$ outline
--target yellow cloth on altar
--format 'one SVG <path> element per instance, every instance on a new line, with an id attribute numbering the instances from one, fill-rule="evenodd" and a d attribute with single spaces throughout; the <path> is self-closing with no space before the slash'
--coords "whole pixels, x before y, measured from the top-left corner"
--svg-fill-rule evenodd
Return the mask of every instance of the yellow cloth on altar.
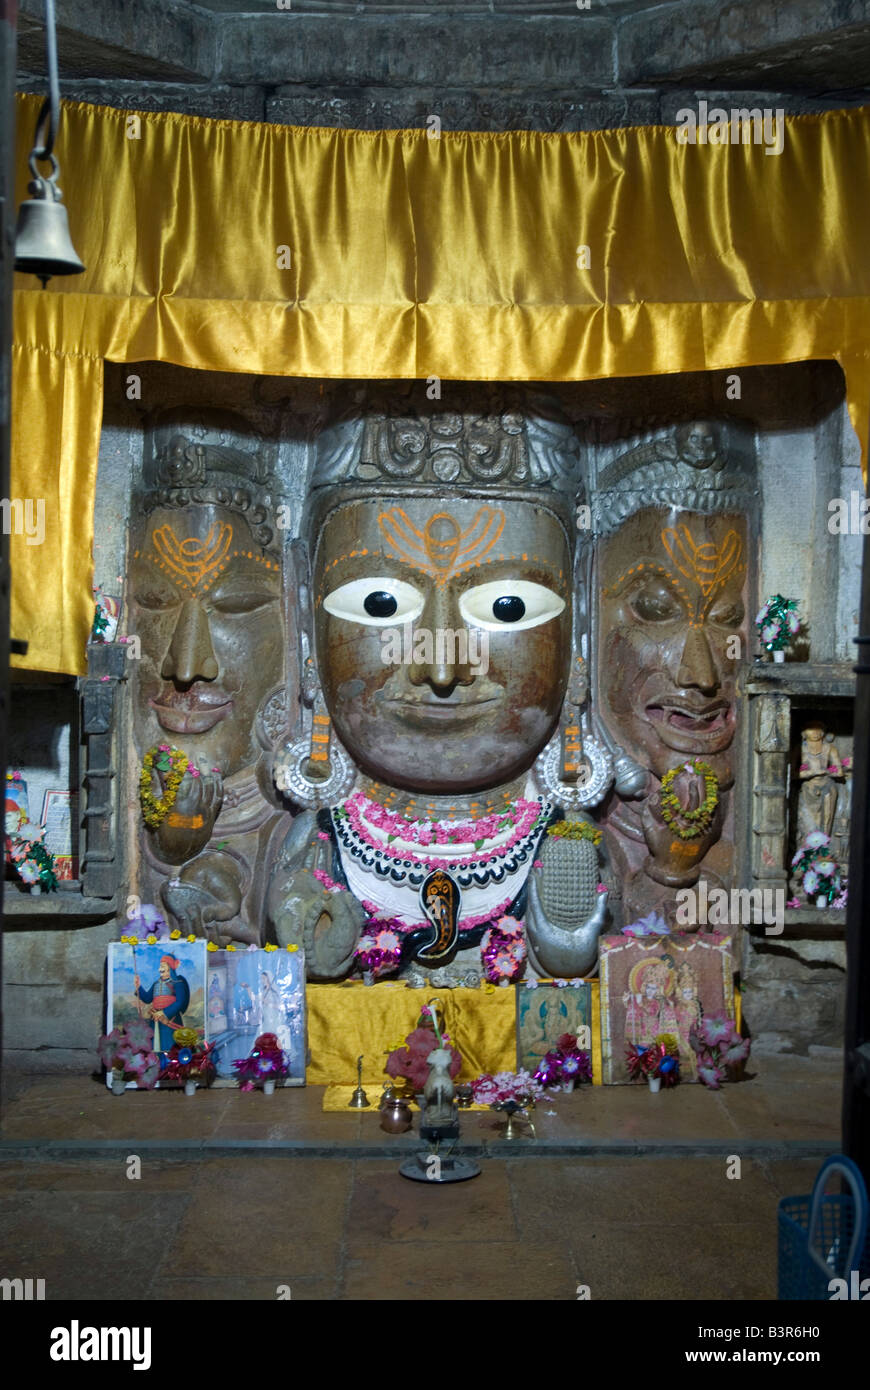
<path id="1" fill-rule="evenodd" d="M 497 132 L 359 131 L 292 127 L 143 112 L 139 130 L 124 111 L 65 101 L 57 142 L 72 241 L 88 270 L 41 289 L 32 276 L 15 277 L 11 498 L 45 501 L 45 542 L 30 545 L 25 534 L 11 535 L 12 635 L 31 642 L 27 657 L 12 657 L 12 665 L 82 674 L 91 618 L 93 506 L 102 400 L 102 362 L 163 361 L 201 370 L 332 378 L 566 381 L 746 367 L 827 358 L 842 363 L 851 417 L 865 456 L 870 405 L 870 260 L 865 254 L 870 202 L 870 107 L 786 118 L 781 153 L 771 156 L 765 144 L 680 144 L 676 129 L 661 126 L 578 133 Z M 41 96 L 17 100 L 19 200 L 26 196 L 27 157 Z"/>
<path id="2" fill-rule="evenodd" d="M 440 1001 L 439 1023 L 463 1058 L 459 1081 L 470 1081 L 483 1072 L 516 1071 L 516 1009 L 514 988 L 478 989 L 409 989 L 402 983 L 379 982 L 370 987 L 355 982 L 350 984 L 307 984 L 306 999 L 310 1060 L 306 1072 L 307 1085 L 336 1083 L 355 1086 L 357 1056 L 363 1055 L 363 1085 L 378 1088 L 370 1098 L 376 1101 L 386 1077 L 384 1069 L 388 1052 L 416 1027 L 421 1008 L 435 997 Z"/>

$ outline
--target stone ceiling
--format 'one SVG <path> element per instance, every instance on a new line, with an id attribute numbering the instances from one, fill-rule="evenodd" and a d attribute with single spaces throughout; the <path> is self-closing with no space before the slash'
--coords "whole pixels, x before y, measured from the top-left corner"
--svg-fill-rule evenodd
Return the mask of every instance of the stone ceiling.
<path id="1" fill-rule="evenodd" d="M 276 0 L 58 0 L 59 53 L 63 78 L 138 80 L 148 82 L 271 86 L 306 85 L 403 87 L 424 82 L 490 89 L 535 91 L 690 87 L 853 95 L 870 90 L 870 0 L 711 0 L 650 4 L 642 0 L 591 0 L 590 10 L 579 10 L 572 0 L 332 0 L 290 0 L 291 10 L 279 10 Z M 42 0 L 19 0 L 19 71 L 23 81 L 43 72 Z"/>

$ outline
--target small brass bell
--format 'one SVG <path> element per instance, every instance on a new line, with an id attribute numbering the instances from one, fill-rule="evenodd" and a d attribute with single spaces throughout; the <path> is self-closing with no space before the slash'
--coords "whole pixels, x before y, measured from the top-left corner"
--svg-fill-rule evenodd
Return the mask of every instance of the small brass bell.
<path id="1" fill-rule="evenodd" d="M 78 257 L 72 244 L 69 229 L 67 210 L 61 200 L 61 194 L 52 178 L 44 179 L 38 176 L 27 186 L 31 197 L 22 204 L 19 212 L 16 232 L 14 269 L 18 272 L 35 274 L 41 281 L 44 289 L 50 277 L 82 273 L 86 269 Z"/>
<path id="2" fill-rule="evenodd" d="M 361 1055 L 357 1060 L 358 1084 L 349 1103 L 349 1108 L 355 1108 L 360 1109 L 369 1107 L 370 1103 L 362 1086 L 362 1064 L 363 1058 Z"/>

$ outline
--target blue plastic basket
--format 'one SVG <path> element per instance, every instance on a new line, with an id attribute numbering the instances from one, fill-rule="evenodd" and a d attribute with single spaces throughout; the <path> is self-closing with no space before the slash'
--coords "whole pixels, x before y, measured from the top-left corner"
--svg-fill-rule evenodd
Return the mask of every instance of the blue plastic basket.
<path id="1" fill-rule="evenodd" d="M 867 1232 L 868 1198 L 861 1172 L 851 1160 L 843 1156 L 834 1156 L 825 1162 L 819 1172 L 811 1195 L 782 1198 L 778 1207 L 778 1300 L 783 1301 L 799 1300 L 828 1301 L 832 1296 L 830 1283 L 835 1277 L 844 1279 L 851 1289 L 851 1271 L 858 1271 L 859 1280 L 870 1277 L 870 1239 Z M 837 1174 L 844 1176 L 851 1190 L 847 1195 L 824 1195 L 829 1178 Z"/>

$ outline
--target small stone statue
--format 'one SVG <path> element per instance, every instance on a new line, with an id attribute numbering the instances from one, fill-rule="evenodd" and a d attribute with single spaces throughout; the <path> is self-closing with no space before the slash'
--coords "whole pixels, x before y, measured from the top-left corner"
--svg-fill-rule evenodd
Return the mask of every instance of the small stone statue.
<path id="1" fill-rule="evenodd" d="M 798 843 L 802 842 L 811 831 L 818 830 L 830 836 L 833 828 L 840 792 L 837 782 L 844 779 L 844 770 L 833 735 L 827 733 L 823 723 L 814 721 L 803 728 L 798 775 L 801 783 L 798 804 Z"/>

